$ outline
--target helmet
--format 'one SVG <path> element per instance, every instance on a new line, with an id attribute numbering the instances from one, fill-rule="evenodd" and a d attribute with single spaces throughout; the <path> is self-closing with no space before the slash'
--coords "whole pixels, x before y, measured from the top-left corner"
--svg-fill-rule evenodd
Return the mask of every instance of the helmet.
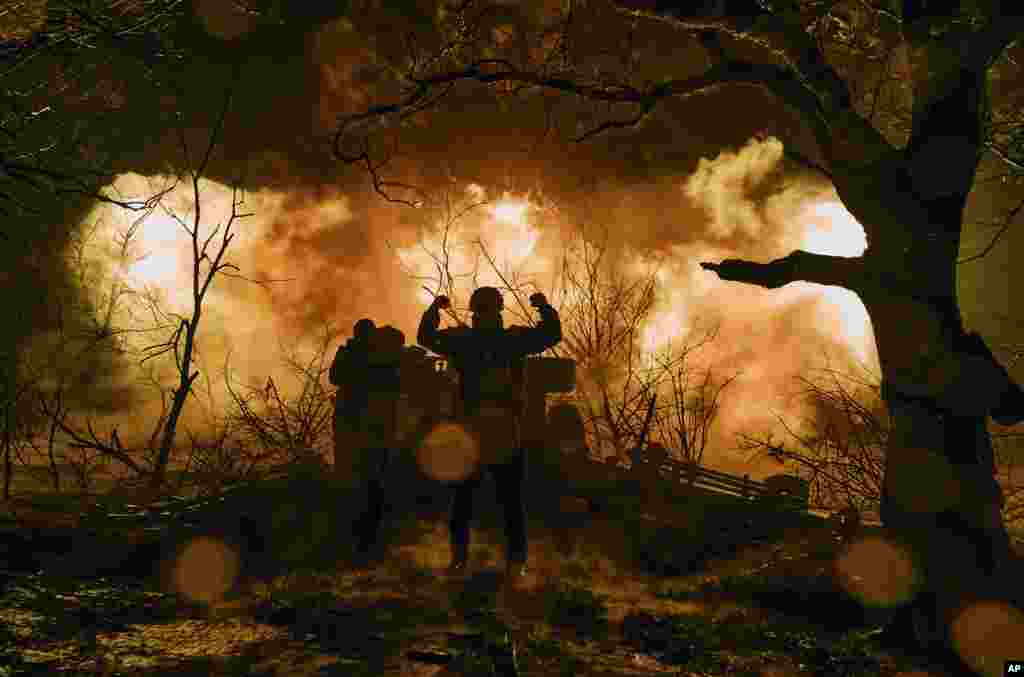
<path id="1" fill-rule="evenodd" d="M 371 333 L 375 327 L 375 323 L 370 319 L 364 318 L 357 321 L 353 326 L 353 338 L 365 341 L 369 339 Z"/>
<path id="2" fill-rule="evenodd" d="M 503 298 L 499 290 L 493 287 L 480 287 L 474 291 L 470 298 L 470 311 L 474 313 L 500 312 L 503 308 Z"/>

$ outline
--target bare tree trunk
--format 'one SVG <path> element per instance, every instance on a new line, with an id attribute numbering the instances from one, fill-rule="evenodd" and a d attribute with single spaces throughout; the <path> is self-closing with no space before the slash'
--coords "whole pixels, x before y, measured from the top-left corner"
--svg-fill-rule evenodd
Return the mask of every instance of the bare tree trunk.
<path id="1" fill-rule="evenodd" d="M 977 594 L 1005 595 L 1010 589 L 1000 589 L 997 575 L 1010 561 L 1009 539 L 1001 514 L 1003 496 L 995 475 L 994 456 L 986 419 L 1004 385 L 984 376 L 984 365 L 974 363 L 972 355 L 958 352 L 957 346 L 966 336 L 959 326 L 938 334 L 916 334 L 921 350 L 946 342 L 943 354 L 913 383 L 907 380 L 906 370 L 883 358 L 883 396 L 888 407 L 891 427 L 886 451 L 880 516 L 885 527 L 920 559 L 935 608 L 926 612 L 932 624 L 927 642 L 947 642 L 951 615 L 964 599 Z M 867 302 L 878 337 L 880 355 L 886 355 L 888 341 L 898 332 L 906 332 L 906 309 L 921 302 L 916 299 L 891 299 L 885 305 Z M 913 385 L 924 386 L 932 392 L 907 393 Z"/>
<path id="2" fill-rule="evenodd" d="M 6 502 L 10 499 L 10 490 L 12 470 L 12 464 L 11 455 L 13 444 L 13 436 L 10 428 L 11 424 L 11 409 L 12 405 L 9 402 L 5 409 L 4 444 L 4 476 L 3 497 Z"/>
<path id="3" fill-rule="evenodd" d="M 997 420 L 1024 420 L 1024 394 L 995 361 L 970 349 L 957 302 L 956 272 L 965 207 L 979 160 L 991 147 L 983 136 L 988 133 L 987 71 L 1020 35 L 1024 21 L 1007 0 L 971 4 L 970 13 L 959 1 L 922 11 L 921 3 L 899 2 L 893 18 L 904 22 L 882 48 L 907 50 L 912 120 L 906 145 L 896 145 L 871 119 L 856 107 L 857 73 L 840 73 L 827 57 L 815 27 L 798 19 L 796 12 L 760 9 L 751 16 L 731 17 L 728 8 L 688 15 L 668 9 L 676 3 L 632 3 L 622 0 L 624 16 L 655 18 L 699 38 L 713 65 L 696 77 L 687 76 L 658 85 L 594 86 L 583 71 L 552 75 L 547 68 L 504 64 L 495 71 L 490 60 L 431 74 L 401 100 L 345 117 L 335 135 L 335 156 L 347 164 L 366 164 L 379 193 L 388 197 L 367 153 L 344 150 L 368 119 L 419 110 L 425 93 L 465 81 L 541 87 L 599 101 L 637 104 L 639 111 L 633 119 L 600 123 L 577 137 L 580 141 L 610 129 L 640 125 L 657 99 L 689 95 L 728 84 L 754 84 L 769 91 L 802 116 L 817 144 L 823 163 L 787 151 L 787 155 L 828 177 L 846 207 L 863 226 L 870 246 L 862 257 L 846 258 L 799 251 L 767 264 L 733 260 L 705 266 L 724 278 L 774 289 L 797 280 L 844 287 L 858 293 L 867 308 L 875 330 L 886 401 L 893 417 L 885 474 L 886 520 L 893 540 L 903 539 L 923 570 L 926 590 L 941 598 L 932 619 L 948 627 L 957 602 L 981 593 L 992 580 L 975 574 L 996 568 L 992 561 L 1005 531 L 997 509 L 1001 498 L 991 473 L 991 441 L 984 422 L 990 414 Z M 734 42 L 771 51 L 771 63 L 751 63 Z"/>
<path id="4" fill-rule="evenodd" d="M 202 208 L 200 197 L 199 181 L 206 169 L 223 128 L 234 90 L 229 88 L 201 161 L 191 172 L 194 214 L 191 226 L 176 218 L 191 239 L 192 251 L 192 318 L 182 320 L 178 330 L 166 347 L 176 357 L 179 381 L 173 392 L 172 404 L 162 431 L 161 441 L 151 479 L 151 486 L 155 488 L 163 485 L 181 414 L 199 371 L 192 371 L 193 355 L 195 351 L 195 339 L 202 313 L 202 305 L 209 287 L 219 272 L 231 269 L 238 270 L 237 266 L 223 261 L 224 256 L 235 234 L 230 230 L 237 219 L 250 215 L 237 212 L 241 202 L 237 186 L 233 188 L 231 211 L 215 253 L 207 251 L 221 227 L 215 226 L 206 238 L 200 236 Z M 181 145 L 187 160 L 188 155 L 184 132 L 180 129 Z M 179 356 L 178 350 L 182 337 L 184 341 L 183 353 Z M 240 72 L 236 66 L 232 88 Z M 204 275 L 201 269 L 204 260 L 208 267 Z"/>
<path id="5" fill-rule="evenodd" d="M 177 425 L 194 382 L 199 375 L 198 371 L 189 372 L 193 356 L 195 329 L 201 314 L 198 304 L 191 320 L 183 320 L 185 343 L 184 352 L 179 367 L 179 382 L 178 387 L 174 389 L 172 403 L 162 432 L 160 445 L 156 462 L 152 472 L 151 483 L 154 488 L 162 486 L 166 478 L 166 471 L 177 430 Z"/>
<path id="6" fill-rule="evenodd" d="M 51 477 L 55 491 L 60 491 L 60 476 L 55 457 L 55 438 L 58 427 L 57 420 L 51 421 L 47 445 L 47 451 Z"/>
<path id="7" fill-rule="evenodd" d="M 4 476 L 3 497 L 5 501 L 10 499 L 10 492 L 13 470 L 12 454 L 14 447 L 23 431 L 15 428 L 19 423 L 18 402 L 28 387 L 27 383 L 19 387 L 16 379 L 17 367 L 11 367 L 16 371 L 7 373 L 7 382 L 3 391 L 4 399 L 3 443 L 4 463 Z"/>
<path id="8" fill-rule="evenodd" d="M 946 642 L 952 613 L 964 599 L 979 594 L 1007 594 L 1009 587 L 1000 591 L 997 573 L 1009 557 L 1007 533 L 1000 514 L 1002 496 L 994 475 L 991 441 L 985 422 L 989 413 L 1008 406 L 1019 390 L 1004 371 L 962 330 L 951 276 L 936 276 L 934 271 L 950 260 L 934 250 L 899 258 L 888 267 L 884 258 L 843 259 L 799 252 L 770 263 L 726 262 L 718 269 L 721 276 L 776 288 L 796 278 L 845 286 L 858 292 L 872 319 L 882 370 L 883 396 L 890 412 L 891 430 L 886 451 L 882 519 L 894 540 L 903 544 L 921 567 L 932 610 L 925 612 L 933 626 L 928 642 Z M 923 299 L 918 290 L 929 292 Z"/>

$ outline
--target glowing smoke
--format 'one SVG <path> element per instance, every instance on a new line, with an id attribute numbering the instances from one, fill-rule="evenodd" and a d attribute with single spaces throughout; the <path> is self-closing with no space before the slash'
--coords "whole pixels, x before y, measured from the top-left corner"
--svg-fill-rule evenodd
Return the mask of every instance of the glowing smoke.
<path id="1" fill-rule="evenodd" d="M 365 254 L 354 247 L 339 251 L 329 246 L 336 239 L 359 240 L 348 203 L 344 196 L 326 196 L 303 202 L 292 196 L 267 190 L 246 195 L 240 211 L 254 214 L 233 224 L 234 236 L 225 256 L 246 279 L 222 275 L 215 278 L 205 298 L 197 339 L 198 361 L 204 403 L 222 409 L 227 400 L 222 371 L 228 361 L 233 381 L 260 387 L 272 377 L 284 393 L 299 385 L 282 363 L 282 346 L 308 358 L 319 347 L 314 339 L 318 321 L 336 326 L 352 319 L 362 295 L 376 291 L 352 281 L 373 276 L 365 270 Z M 86 264 L 101 271 L 90 291 L 98 304 L 116 288 L 125 290 L 113 312 L 113 325 L 127 330 L 126 347 L 136 366 L 148 346 L 165 341 L 180 320 L 192 314 L 193 259 L 190 239 L 184 228 L 193 224 L 194 208 L 191 186 L 181 185 L 164 197 L 162 205 L 145 218 L 105 205 L 97 205 L 85 219 L 96 226 L 83 255 Z M 231 211 L 232 189 L 213 181 L 200 183 L 202 212 L 201 241 L 218 228 L 223 232 Z M 150 361 L 128 378 L 138 383 L 150 378 L 166 389 L 176 384 L 177 377 L 170 353 L 159 359 Z M 131 174 L 120 176 L 112 188 L 121 196 L 145 196 L 170 183 L 164 176 L 150 180 Z M 198 424 L 196 407 L 186 407 L 185 423 Z M 159 402 L 150 391 L 154 416 L 134 418 L 154 420 Z M 210 268 L 206 260 L 200 264 L 201 276 Z M 210 243 L 216 252 L 219 235 Z"/>
<path id="2" fill-rule="evenodd" d="M 782 147 L 776 139 L 766 139 L 701 162 L 694 174 L 682 184 L 682 204 L 653 207 L 641 199 L 620 197 L 624 209 L 617 215 L 602 202 L 604 195 L 592 196 L 593 212 L 614 222 L 621 241 L 612 241 L 614 270 L 638 280 L 656 270 L 657 292 L 654 308 L 640 335 L 640 346 L 651 354 L 695 337 L 689 333 L 722 323 L 718 341 L 693 356 L 692 368 L 716 367 L 742 371 L 742 378 L 722 401 L 722 426 L 714 443 L 721 448 L 732 446 L 732 434 L 741 430 L 774 428 L 776 412 L 799 413 L 799 404 L 787 400 L 784 391 L 792 389 L 795 378 L 820 363 L 823 349 L 838 349 L 839 355 L 876 368 L 873 341 L 866 312 L 856 295 L 846 290 L 799 282 L 774 291 L 721 281 L 698 269 L 696 261 L 737 257 L 764 260 L 798 249 L 839 256 L 858 256 L 867 248 L 863 229 L 843 207 L 832 189 L 807 178 L 788 179 L 781 173 Z M 527 200 L 507 197 L 465 218 L 445 232 L 443 219 L 436 217 L 422 243 L 398 251 L 407 270 L 425 279 L 436 278 L 444 241 L 448 246 L 447 266 L 456 277 L 456 304 L 465 300 L 474 284 L 505 285 L 480 258 L 476 239 L 489 242 L 489 251 L 506 255 L 499 264 L 507 280 L 513 272 L 518 283 L 529 281 L 540 286 L 557 267 L 558 247 L 540 246 L 551 231 L 571 233 L 595 224 L 580 222 L 577 211 L 547 217 L 544 231 L 534 225 L 534 210 Z M 694 205 L 704 213 L 708 226 L 691 231 L 667 231 L 651 222 L 658 218 L 670 219 Z M 661 232 L 658 250 L 630 247 L 633 234 Z M 473 201 L 486 198 L 486 190 L 471 184 L 466 192 Z M 432 294 L 419 289 L 421 302 L 429 302 Z"/>
<path id="3" fill-rule="evenodd" d="M 740 237 L 755 241 L 762 241 L 766 224 L 759 204 L 752 198 L 751 193 L 778 172 L 783 153 L 783 145 L 776 139 L 772 138 L 765 141 L 749 143 L 738 152 L 723 152 L 713 160 L 701 159 L 695 171 L 685 183 L 684 192 L 687 197 L 704 208 L 709 218 L 707 234 L 713 239 L 728 239 Z M 779 201 L 782 194 L 775 194 L 774 200 Z"/>
<path id="4" fill-rule="evenodd" d="M 475 183 L 466 187 L 467 204 L 455 213 L 427 213 L 422 241 L 407 247 L 397 249 L 397 257 L 411 277 L 421 283 L 416 295 L 424 305 L 432 301 L 434 294 L 446 293 L 452 296 L 457 312 L 463 311 L 473 288 L 480 286 L 506 287 L 504 280 L 534 278 L 547 271 L 550 263 L 545 257 L 535 255 L 541 236 L 540 229 L 531 222 L 530 214 L 537 209 L 526 200 L 507 196 L 492 203 L 486 203 L 486 191 Z M 514 311 L 511 299 L 506 299 L 506 307 Z M 474 204 L 480 204 L 475 210 L 469 207 Z"/>
<path id="5" fill-rule="evenodd" d="M 721 323 L 720 339 L 703 351 L 693 367 L 722 366 L 743 371 L 743 377 L 723 400 L 717 446 L 728 449 L 736 431 L 775 424 L 774 413 L 794 409 L 780 394 L 821 355 L 821 345 L 834 347 L 869 365 L 875 360 L 870 324 L 858 299 L 845 290 L 801 283 L 770 291 L 721 281 L 696 267 L 696 261 L 738 257 L 764 261 L 797 248 L 834 255 L 857 256 L 866 246 L 863 230 L 841 205 L 831 189 L 805 177 L 785 178 L 780 168 L 781 144 L 769 138 L 701 162 L 694 174 L 676 187 L 676 203 L 657 204 L 646 198 L 623 199 L 613 248 L 615 265 L 629 275 L 640 276 L 656 269 L 658 285 L 654 309 L 640 337 L 642 347 L 653 352 L 687 338 L 689 331 Z M 229 354 L 237 375 L 250 384 L 264 384 L 268 375 L 285 381 L 274 344 L 301 345 L 318 316 L 347 332 L 347 324 L 362 315 L 398 326 L 411 336 L 425 304 L 442 289 L 438 282 L 445 213 L 419 210 L 420 238 L 388 213 L 355 208 L 344 195 L 325 193 L 295 195 L 266 190 L 247 195 L 244 210 L 256 215 L 235 225 L 238 235 L 227 256 L 249 278 L 275 280 L 263 285 L 225 277 L 212 286 L 200 330 L 200 352 L 208 374 Z M 504 195 L 464 214 L 447 234 L 448 268 L 456 275 L 454 301 L 463 312 L 472 287 L 487 284 L 504 288 L 503 276 L 529 292 L 533 285 L 551 294 L 564 236 L 579 226 L 576 212 L 545 213 L 526 196 Z M 173 218 L 158 210 L 140 225 L 131 248 L 124 253 L 108 246 L 104 255 L 110 275 L 137 290 L 149 289 L 175 312 L 186 313 L 191 303 L 191 255 L 187 237 Z M 204 228 L 226 222 L 232 192 L 224 185 L 203 182 Z M 130 225 L 130 216 L 100 205 L 89 218 L 102 220 L 101 234 L 108 242 Z M 188 223 L 191 217 L 190 191 L 179 189 L 167 196 L 166 205 Z M 117 182 L 122 195 L 145 195 L 151 187 L 143 178 L 128 174 Z M 707 223 L 684 230 L 658 224 L 702 212 Z M 470 183 L 464 188 L 467 202 L 488 200 L 486 188 Z M 502 275 L 497 274 L 483 256 L 481 241 Z M 518 316 L 516 305 L 507 298 L 507 310 Z M 631 245 L 632 237 L 657 247 Z M 379 222 L 372 231 L 365 224 L 370 217 Z M 599 210 L 603 194 L 591 199 Z M 381 246 L 392 237 L 397 247 Z M 643 239 L 656 232 L 658 242 Z"/>
<path id="6" fill-rule="evenodd" d="M 687 255 L 691 265 L 674 269 L 669 287 L 688 287 L 696 292 L 690 298 L 690 314 L 720 319 L 721 329 L 718 340 L 706 353 L 711 362 L 729 363 L 742 375 L 722 403 L 717 443 L 734 447 L 732 433 L 751 430 L 768 431 L 777 429 L 776 413 L 800 414 L 800 405 L 792 399 L 795 378 L 821 365 L 823 353 L 841 363 L 852 360 L 877 375 L 878 365 L 869 318 L 857 295 L 844 289 L 798 282 L 773 290 L 723 281 L 696 268 L 696 261 L 738 258 L 766 262 L 797 249 L 838 256 L 859 256 L 867 247 L 864 229 L 841 205 L 833 188 L 808 175 L 789 176 L 782 172 L 783 147 L 777 139 L 750 140 L 737 152 L 727 151 L 710 160 L 704 159 L 682 188 L 685 195 L 705 212 L 709 225 L 705 239 L 676 246 L 677 255 Z"/>

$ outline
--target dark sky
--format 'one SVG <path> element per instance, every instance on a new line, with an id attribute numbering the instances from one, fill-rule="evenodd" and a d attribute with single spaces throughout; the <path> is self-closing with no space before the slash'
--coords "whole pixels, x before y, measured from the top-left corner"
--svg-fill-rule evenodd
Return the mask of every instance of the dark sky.
<path id="1" fill-rule="evenodd" d="M 580 226 L 608 228 L 618 260 L 630 272 L 659 260 L 664 271 L 656 327 L 722 325 L 718 341 L 699 361 L 744 374 L 724 404 L 720 464 L 736 470 L 740 457 L 729 451 L 731 432 L 771 423 L 775 411 L 799 412 L 791 400 L 794 377 L 822 363 L 822 350 L 874 362 L 873 348 L 856 304 L 840 291 L 799 284 L 774 292 L 723 283 L 696 262 L 738 256 L 764 261 L 813 242 L 839 253 L 856 254 L 859 230 L 834 204 L 827 182 L 780 159 L 783 143 L 814 156 L 810 137 L 797 118 L 761 91 L 734 89 L 663 104 L 640 127 L 573 144 L 571 136 L 607 117 L 601 107 L 549 92 L 500 97 L 479 85 L 458 88 L 431 116 L 414 119 L 386 176 L 462 202 L 474 195 L 530 205 L 523 224 L 511 224 L 481 208 L 462 224 L 494 245 L 533 235 L 538 240 L 521 265 L 537 267 L 539 286 L 554 295 L 547 271 L 567 233 Z M 285 3 L 277 14 L 242 15 L 220 0 L 195 0 L 194 13 L 167 36 L 187 57 L 149 79 L 124 55 L 106 54 L 85 70 L 110 90 L 101 102 L 66 89 L 52 104 L 65 119 L 82 119 L 88 146 L 117 166 L 121 191 L 145 194 L 144 175 L 157 183 L 183 165 L 175 114 L 179 111 L 193 159 L 205 141 L 235 64 L 241 64 L 221 146 L 211 161 L 202 198 L 208 226 L 224 220 L 232 181 L 244 178 L 252 217 L 236 225 L 239 236 L 229 256 L 247 276 L 288 280 L 260 286 L 229 279 L 216 284 L 201 331 L 202 367 L 215 380 L 227 354 L 241 377 L 257 384 L 280 371 L 278 346 L 305 346 L 323 321 L 347 331 L 363 315 L 400 327 L 411 342 L 424 301 L 420 286 L 399 264 L 401 249 L 407 267 L 430 263 L 414 247 L 439 222 L 441 211 L 388 205 L 369 189 L 367 175 L 332 158 L 329 142 L 339 116 L 394 97 L 395 87 L 383 66 L 408 57 L 411 43 L 426 53 L 436 41 L 430 3 L 352 3 L 354 19 L 290 7 L 328 3 Z M 109 208 L 65 201 L 35 221 L 25 217 L 21 248 L 9 270 L 21 270 L 16 292 L 31 300 L 15 338 L 41 355 L 53 334 L 53 295 L 66 288 L 84 288 L 95 303 L 118 281 L 137 286 L 147 277 L 172 305 L 181 298 L 186 269 L 173 263 L 181 244 L 169 219 L 157 213 L 141 227 L 136 255 L 151 253 L 147 263 L 118 272 L 109 238 L 132 219 Z M 573 55 L 589 72 L 654 80 L 700 72 L 706 65 L 703 51 L 663 26 L 639 23 L 631 30 L 597 2 L 571 33 Z M 968 324 L 994 343 L 1024 345 L 1024 326 L 1008 292 L 1024 283 L 1009 254 L 1024 245 L 1017 228 L 985 260 L 961 267 L 961 305 Z M 532 58 L 540 47 L 536 27 L 552 20 L 560 3 L 496 3 L 491 26 L 494 53 L 513 59 Z M 131 359 L 98 358 L 86 390 L 114 407 L 150 402 L 144 392 L 124 386 L 139 380 Z M 1014 196 L 980 187 L 973 196 L 968 221 L 983 219 Z M 88 283 L 68 251 L 87 226 L 97 230 L 88 248 Z M 175 191 L 167 202 L 186 215 L 191 195 Z M 984 241 L 984 232 L 967 231 L 964 254 Z M 58 83 L 61 65 L 48 61 L 39 67 Z"/>

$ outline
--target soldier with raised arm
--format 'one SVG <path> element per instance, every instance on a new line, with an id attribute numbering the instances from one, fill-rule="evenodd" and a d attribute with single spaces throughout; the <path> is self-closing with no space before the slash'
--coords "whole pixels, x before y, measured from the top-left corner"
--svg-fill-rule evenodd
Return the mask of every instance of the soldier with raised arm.
<path id="1" fill-rule="evenodd" d="M 455 488 L 450 521 L 452 560 L 450 572 L 463 573 L 468 561 L 473 492 L 482 479 L 482 471 L 485 467 L 495 479 L 498 498 L 504 509 L 507 545 L 506 550 L 507 573 L 512 577 L 524 574 L 527 560 L 526 516 L 522 496 L 525 462 L 520 430 L 525 400 L 525 359 L 527 355 L 540 353 L 556 345 L 562 338 L 559 315 L 542 293 L 532 294 L 529 302 L 542 316 L 536 327 L 504 327 L 502 318 L 503 300 L 500 291 L 492 287 L 481 287 L 474 291 L 469 302 L 473 325 L 440 330 L 440 310 L 450 308 L 450 300 L 439 295 L 421 317 L 417 339 L 421 345 L 447 358 L 459 376 L 460 418 L 480 449 L 479 463 Z"/>

